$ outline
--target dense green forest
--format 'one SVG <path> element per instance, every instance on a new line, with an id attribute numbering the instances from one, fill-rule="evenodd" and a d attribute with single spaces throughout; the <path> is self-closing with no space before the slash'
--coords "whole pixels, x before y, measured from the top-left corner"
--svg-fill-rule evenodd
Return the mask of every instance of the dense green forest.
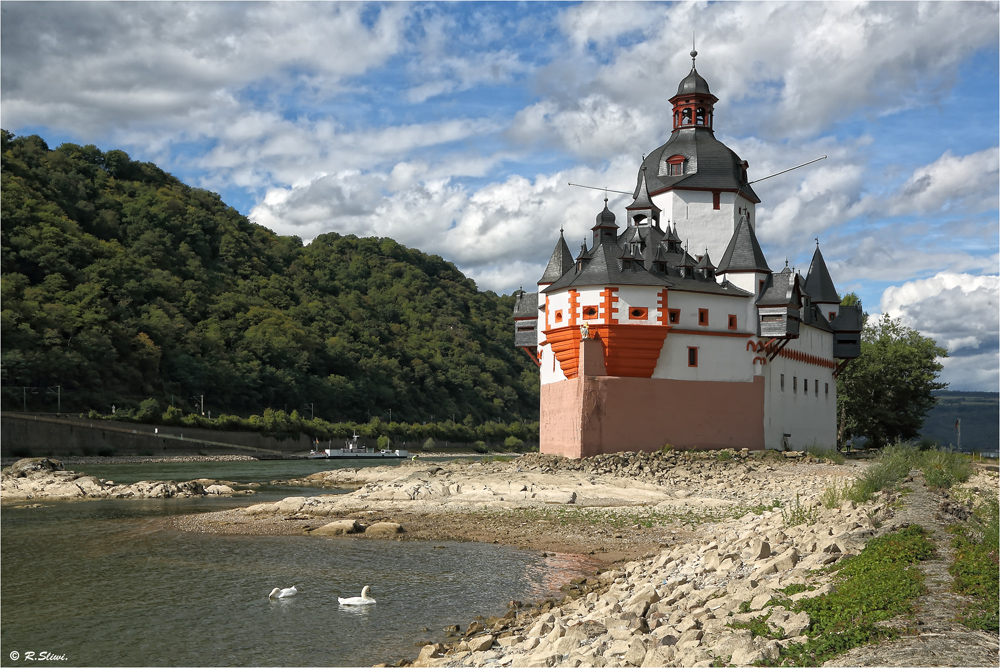
<path id="1" fill-rule="evenodd" d="M 957 446 L 956 420 L 961 420 L 961 448 L 966 451 L 987 451 L 996 452 L 1000 441 L 1000 394 L 993 392 L 976 392 L 938 391 L 933 393 L 937 403 L 928 413 L 921 431 L 922 437 L 936 442 L 944 447 Z"/>
<path id="2" fill-rule="evenodd" d="M 451 263 L 385 239 L 325 234 L 304 246 L 299 238 L 281 236 L 249 221 L 211 192 L 187 186 L 152 164 L 133 161 L 123 151 L 65 144 L 52 151 L 39 136 L 17 137 L 2 131 L 2 360 L 3 408 L 12 409 L 77 411 L 136 406 L 145 398 L 191 410 L 247 415 L 273 408 L 334 421 L 381 419 L 397 421 L 499 421 L 538 420 L 538 378 L 532 362 L 513 346 L 512 297 L 481 291 Z"/>

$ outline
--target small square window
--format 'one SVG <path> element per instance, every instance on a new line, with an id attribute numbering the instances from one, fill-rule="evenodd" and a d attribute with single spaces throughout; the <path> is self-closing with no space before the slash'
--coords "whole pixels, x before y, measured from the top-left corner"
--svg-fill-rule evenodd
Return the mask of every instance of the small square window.
<path id="1" fill-rule="evenodd" d="M 736 330 L 738 322 L 736 315 L 730 314 L 728 317 L 728 329 L 732 330 Z"/>
<path id="2" fill-rule="evenodd" d="M 699 309 L 698 320 L 698 324 L 702 326 L 708 326 L 709 322 L 709 313 L 708 309 Z"/>
<path id="3" fill-rule="evenodd" d="M 556 310 L 554 316 L 556 322 L 562 322 L 563 318 L 563 311 L 561 310 Z"/>
<path id="4" fill-rule="evenodd" d="M 808 379 L 804 379 L 804 393 L 807 394 L 808 394 Z"/>
<path id="5" fill-rule="evenodd" d="M 668 320 L 669 324 L 679 324 L 680 309 L 668 309 Z"/>
<path id="6" fill-rule="evenodd" d="M 785 376 L 784 374 L 780 374 L 780 389 L 783 393 L 785 389 Z"/>
<path id="7" fill-rule="evenodd" d="M 688 347 L 688 367 L 698 367 L 698 347 Z"/>
<path id="8" fill-rule="evenodd" d="M 832 311 L 830 311 L 829 314 L 829 321 L 833 322 L 832 321 L 836 318 L 836 312 Z"/>
<path id="9" fill-rule="evenodd" d="M 648 319 L 648 307 L 630 307 L 628 313 L 629 311 L 629 318 L 635 320 L 644 320 Z"/>
<path id="10" fill-rule="evenodd" d="M 721 207 L 721 196 L 720 198 L 721 193 L 717 191 L 712 192 L 713 198 L 713 209 L 718 211 Z"/>
<path id="11" fill-rule="evenodd" d="M 583 320 L 590 320 L 597 319 L 599 314 L 599 308 L 596 306 L 584 306 L 583 309 Z"/>

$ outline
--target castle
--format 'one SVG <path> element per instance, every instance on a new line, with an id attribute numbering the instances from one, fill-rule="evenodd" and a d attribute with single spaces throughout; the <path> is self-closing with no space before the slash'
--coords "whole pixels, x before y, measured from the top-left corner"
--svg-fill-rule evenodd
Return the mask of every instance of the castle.
<path id="1" fill-rule="evenodd" d="M 748 164 L 714 137 L 714 96 L 695 66 L 696 51 L 692 51 L 692 67 L 672 98 L 673 129 L 668 141 L 645 156 L 621 227 L 607 206 L 597 215 L 589 248 L 586 242 L 574 259 L 561 233 L 535 293 L 518 292 L 515 308 L 515 343 L 540 367 L 540 448 L 543 453 L 580 457 L 626 450 L 652 451 L 667 446 L 706 449 L 737 448 L 803 449 L 813 445 L 832 447 L 836 442 L 836 374 L 860 352 L 861 306 L 843 306 L 818 245 L 805 278 L 787 267 L 772 272 L 756 237 L 755 205 L 760 202 L 747 177 Z"/>

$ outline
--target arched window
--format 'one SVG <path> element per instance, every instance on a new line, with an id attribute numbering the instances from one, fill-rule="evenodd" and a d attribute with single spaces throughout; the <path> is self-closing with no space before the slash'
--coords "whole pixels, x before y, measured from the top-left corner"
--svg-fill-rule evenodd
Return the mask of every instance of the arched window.
<path id="1" fill-rule="evenodd" d="M 705 115 L 705 109 L 702 107 L 698 107 L 695 116 L 697 125 L 705 125 L 706 118 Z"/>
<path id="2" fill-rule="evenodd" d="M 686 108 L 682 110 L 682 124 L 687 125 L 691 124 L 692 113 L 690 108 Z"/>

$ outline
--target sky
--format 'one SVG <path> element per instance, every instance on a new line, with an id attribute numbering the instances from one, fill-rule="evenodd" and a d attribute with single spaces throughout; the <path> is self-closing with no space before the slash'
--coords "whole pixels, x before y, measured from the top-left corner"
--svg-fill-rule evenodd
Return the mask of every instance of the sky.
<path id="1" fill-rule="evenodd" d="M 856 292 L 871 315 L 889 314 L 948 348 L 941 379 L 953 389 L 997 391 L 1000 383 L 1000 70 L 1000 15 L 997 2 L 681 2 L 236 3 L 0 2 L 0 125 L 16 135 L 40 134 L 52 148 L 65 141 L 127 151 L 133 159 L 152 162 L 189 184 L 215 191 L 242 214 L 280 234 L 311 240 L 324 232 L 387 237 L 453 262 L 481 288 L 507 295 L 521 286 L 532 290 L 563 226 L 568 240 L 584 239 L 603 205 L 604 192 L 571 187 L 568 182 L 631 191 L 642 156 L 665 142 L 670 134 L 670 99 L 691 67 L 692 39 L 696 40 L 698 70 L 719 100 L 715 107 L 715 135 L 749 163 L 751 181 L 825 155 L 819 162 L 755 184 L 757 233 L 771 267 L 807 270 L 817 239 L 840 294 Z M 610 193 L 609 207 L 621 218 L 631 197 Z"/>

